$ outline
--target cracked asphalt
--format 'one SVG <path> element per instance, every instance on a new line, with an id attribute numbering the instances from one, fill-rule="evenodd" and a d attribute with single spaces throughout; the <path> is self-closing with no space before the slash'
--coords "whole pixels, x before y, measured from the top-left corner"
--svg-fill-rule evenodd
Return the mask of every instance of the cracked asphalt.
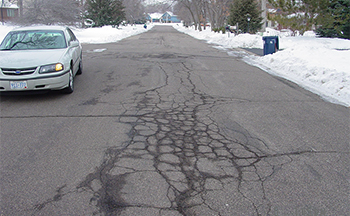
<path id="1" fill-rule="evenodd" d="M 325 102 L 319 97 L 282 78 L 272 76 L 241 61 L 239 55 L 234 57 L 205 43 L 178 32 L 169 26 L 156 26 L 148 32 L 111 44 L 87 44 L 83 45 L 84 73 L 75 79 L 75 91 L 71 96 L 52 93 L 41 95 L 1 96 L 0 197 L 0 215 L 157 215 L 166 216 L 189 215 L 348 215 L 350 211 L 350 175 L 349 142 L 350 127 L 349 108 Z"/>

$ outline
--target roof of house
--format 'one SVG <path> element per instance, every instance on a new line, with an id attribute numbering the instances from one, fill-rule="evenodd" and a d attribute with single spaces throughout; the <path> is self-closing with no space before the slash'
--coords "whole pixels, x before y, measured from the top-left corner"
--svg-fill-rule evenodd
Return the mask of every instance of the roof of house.
<path id="1" fill-rule="evenodd" d="M 164 15 L 166 13 L 170 15 L 170 16 L 174 16 L 173 12 L 168 11 L 163 14 Z"/>
<path id="2" fill-rule="evenodd" d="M 19 9 L 19 7 L 15 4 L 9 2 L 8 0 L 4 0 L 3 3 L 1 0 L 0 4 L 0 8 L 15 9 Z"/>
<path id="3" fill-rule="evenodd" d="M 148 14 L 150 18 L 155 19 L 160 19 L 166 14 L 168 14 L 172 17 L 176 16 L 175 17 L 177 16 L 175 15 L 171 12 L 168 11 L 164 13 L 152 13 Z"/>
<path id="4" fill-rule="evenodd" d="M 161 13 L 150 13 L 149 16 L 153 19 L 160 19 L 161 18 L 163 14 Z"/>

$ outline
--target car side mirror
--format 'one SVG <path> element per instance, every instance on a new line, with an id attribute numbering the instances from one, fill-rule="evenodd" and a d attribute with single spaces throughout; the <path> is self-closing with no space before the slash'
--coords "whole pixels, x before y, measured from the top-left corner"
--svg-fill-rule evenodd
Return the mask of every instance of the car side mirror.
<path id="1" fill-rule="evenodd" d="M 77 41 L 70 41 L 69 44 L 71 47 L 75 47 L 79 46 L 79 42 Z"/>

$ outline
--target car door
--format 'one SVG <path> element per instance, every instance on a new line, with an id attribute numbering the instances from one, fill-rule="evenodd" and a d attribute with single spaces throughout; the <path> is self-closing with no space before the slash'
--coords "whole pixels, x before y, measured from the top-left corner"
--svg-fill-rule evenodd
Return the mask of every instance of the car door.
<path id="1" fill-rule="evenodd" d="M 78 40 L 77 39 L 73 32 L 68 28 L 67 27 L 68 39 L 68 43 L 69 49 L 68 51 L 73 61 L 73 73 L 75 74 L 77 71 L 78 70 L 81 56 L 81 47 Z"/>

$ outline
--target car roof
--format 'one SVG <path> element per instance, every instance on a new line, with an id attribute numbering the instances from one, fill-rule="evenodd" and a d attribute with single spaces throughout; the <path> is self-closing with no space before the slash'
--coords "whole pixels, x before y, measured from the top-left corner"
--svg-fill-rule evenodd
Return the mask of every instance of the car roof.
<path id="1" fill-rule="evenodd" d="M 20 31 L 37 30 L 60 30 L 64 31 L 67 27 L 61 26 L 56 26 L 40 25 L 37 25 L 33 26 L 19 27 L 12 30 L 13 31 Z"/>

